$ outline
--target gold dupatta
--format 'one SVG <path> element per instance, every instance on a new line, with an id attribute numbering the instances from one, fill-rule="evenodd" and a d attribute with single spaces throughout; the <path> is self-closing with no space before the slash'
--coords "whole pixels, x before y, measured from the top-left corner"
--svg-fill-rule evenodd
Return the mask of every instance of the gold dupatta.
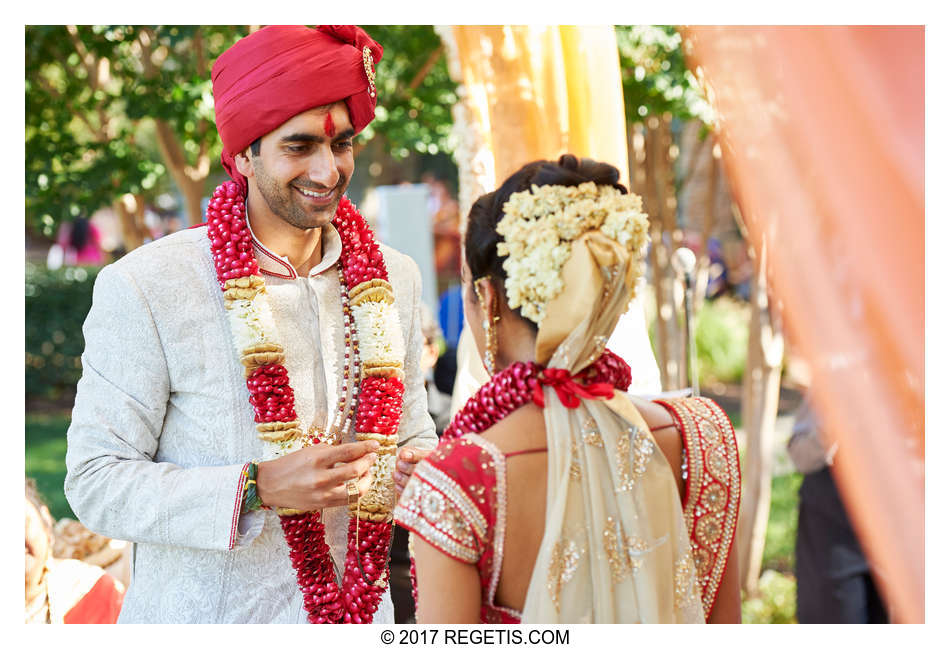
<path id="1" fill-rule="evenodd" d="M 523 623 L 635 622 L 656 623 L 689 622 L 702 623 L 704 618 L 687 531 L 673 474 L 644 421 L 628 399 L 618 392 L 608 401 L 583 399 L 576 409 L 565 408 L 551 386 L 544 389 L 548 455 L 547 503 L 544 536 L 531 577 L 522 618 Z M 639 261 L 622 246 L 595 229 L 577 238 L 561 273 L 566 288 L 549 302 L 536 342 L 536 362 L 575 374 L 597 358 L 630 299 Z"/>

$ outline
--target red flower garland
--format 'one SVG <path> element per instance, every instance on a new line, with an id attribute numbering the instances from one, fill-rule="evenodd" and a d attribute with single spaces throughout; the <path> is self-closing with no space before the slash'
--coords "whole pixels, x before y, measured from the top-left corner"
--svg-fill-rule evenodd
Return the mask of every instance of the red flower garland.
<path id="1" fill-rule="evenodd" d="M 290 550 L 290 557 L 311 623 L 370 623 L 388 584 L 388 555 L 392 522 L 361 520 L 357 547 L 357 518 L 351 518 L 348 530 L 348 542 L 342 585 L 337 583 L 320 511 L 281 517 L 281 525 Z M 219 284 L 224 291 L 228 280 L 260 275 L 246 221 L 244 197 L 237 184 L 229 181 L 217 187 L 207 209 L 208 233 Z M 342 240 L 341 266 L 346 290 L 372 279 L 388 280 L 388 273 L 379 247 L 365 221 L 349 200 L 342 197 L 333 220 Z M 361 383 L 356 412 L 356 431 L 389 435 L 396 434 L 402 411 L 403 383 L 396 377 L 369 377 Z M 286 368 L 282 364 L 272 363 L 258 368 L 246 378 L 256 422 L 291 422 L 297 419 L 293 394 Z"/>
<path id="2" fill-rule="evenodd" d="M 534 400 L 543 383 L 546 369 L 535 363 L 517 362 L 498 372 L 470 398 L 453 419 L 442 435 L 439 445 L 470 432 L 480 434 L 528 402 Z M 620 357 L 605 349 L 602 355 L 591 365 L 574 377 L 583 386 L 607 383 L 625 392 L 632 380 L 630 367 Z"/>

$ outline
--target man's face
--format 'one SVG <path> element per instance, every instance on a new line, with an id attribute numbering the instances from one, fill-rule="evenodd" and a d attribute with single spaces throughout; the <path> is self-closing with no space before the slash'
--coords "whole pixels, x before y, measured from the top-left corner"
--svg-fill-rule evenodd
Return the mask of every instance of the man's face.
<path id="1" fill-rule="evenodd" d="M 333 218 L 339 201 L 347 187 L 354 169 L 353 144 L 354 130 L 344 103 L 340 102 L 328 106 L 312 109 L 297 115 L 261 139 L 260 154 L 255 156 L 246 151 L 250 164 L 239 164 L 239 170 L 247 176 L 252 198 L 255 189 L 272 213 L 294 227 L 305 229 L 322 227 Z M 249 168 L 247 174 L 241 167 Z"/>

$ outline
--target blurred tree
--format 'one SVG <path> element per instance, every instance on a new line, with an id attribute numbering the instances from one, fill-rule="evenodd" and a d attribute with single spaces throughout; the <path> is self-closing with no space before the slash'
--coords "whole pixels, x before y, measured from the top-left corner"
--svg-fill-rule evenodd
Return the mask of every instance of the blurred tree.
<path id="1" fill-rule="evenodd" d="M 746 439 L 740 513 L 735 542 L 740 560 L 740 584 L 750 596 L 758 594 L 761 568 L 765 547 L 771 501 L 772 478 L 775 452 L 775 431 L 785 348 L 780 316 L 781 307 L 770 297 L 766 241 L 762 239 L 758 253 L 749 241 L 748 233 L 737 209 L 738 218 L 755 263 L 755 273 L 751 283 L 749 333 L 745 374 L 743 378 L 742 405 L 742 418 Z"/>
<path id="2" fill-rule="evenodd" d="M 236 41 L 249 33 L 252 28 L 241 26 L 180 26 L 134 27 L 122 26 L 121 32 L 128 54 L 119 59 L 120 69 L 124 76 L 124 94 L 127 98 L 127 114 L 133 121 L 151 120 L 154 125 L 154 137 L 166 168 L 183 196 L 189 224 L 199 223 L 202 219 L 201 203 L 213 162 L 218 165 L 221 148 L 214 122 L 214 106 L 211 82 L 211 68 L 215 59 Z"/>
<path id="3" fill-rule="evenodd" d="M 404 159 L 413 151 L 422 154 L 450 153 L 454 146 L 450 138 L 453 120 L 451 110 L 457 99 L 456 84 L 449 76 L 443 44 L 431 25 L 377 25 L 365 27 L 366 31 L 384 47 L 384 55 L 376 70 L 379 96 L 375 120 L 363 131 L 366 140 L 378 134 L 384 138 L 384 147 L 395 159 Z"/>
<path id="4" fill-rule="evenodd" d="M 125 117 L 121 104 L 121 86 L 113 76 L 111 63 L 99 53 L 102 48 L 89 49 L 78 28 L 58 26 L 28 26 L 26 36 L 26 194 L 27 222 L 47 236 L 52 236 L 58 223 L 116 202 L 127 193 L 133 198 L 125 203 L 136 204 L 136 198 L 154 189 L 164 170 L 137 145 L 135 124 Z M 129 210 L 123 212 L 123 228 L 127 247 L 132 247 L 143 238 L 144 224 L 137 223 Z"/>
<path id="5" fill-rule="evenodd" d="M 58 221 L 112 204 L 121 219 L 126 250 L 139 246 L 147 233 L 144 226 L 145 203 L 166 186 L 169 173 L 183 196 L 189 223 L 201 221 L 200 203 L 212 159 L 219 151 L 213 120 L 209 65 L 213 59 L 248 30 L 244 28 L 224 27 L 27 26 L 26 75 L 27 219 L 49 236 Z"/>
<path id="6" fill-rule="evenodd" d="M 677 316 L 678 305 L 675 274 L 671 265 L 672 252 L 682 243 L 683 235 L 677 219 L 677 196 L 681 188 L 690 181 L 703 155 L 712 155 L 712 138 L 705 138 L 714 117 L 700 86 L 685 62 L 680 35 L 673 26 L 616 26 L 626 114 L 629 126 L 629 159 L 632 190 L 643 198 L 645 211 L 650 215 L 650 241 L 649 262 L 657 309 L 656 336 L 657 357 L 664 389 L 676 389 L 686 385 L 685 364 L 685 349 Z M 688 169 L 678 171 L 677 125 L 689 120 L 699 120 L 707 127 L 701 131 L 705 144 L 689 161 Z M 700 279 L 708 274 L 709 259 L 705 252 L 704 238 L 697 270 Z M 711 202 L 707 221 L 712 218 Z M 703 299 L 693 302 L 699 307 Z"/>
<path id="7" fill-rule="evenodd" d="M 210 72 L 214 59 L 255 26 L 26 26 L 26 76 L 27 222 L 49 237 L 59 222 L 112 204 L 122 220 L 126 250 L 139 246 L 146 235 L 143 216 L 146 202 L 173 181 L 183 197 L 189 223 L 199 223 L 208 176 L 219 171 L 220 142 L 215 128 Z M 382 43 L 386 53 L 377 73 L 380 101 L 375 122 L 360 136 L 363 141 L 378 134 L 386 140 L 386 150 L 399 159 L 414 153 L 448 152 L 455 84 L 449 79 L 440 43 L 431 26 L 372 26 L 368 32 Z"/>

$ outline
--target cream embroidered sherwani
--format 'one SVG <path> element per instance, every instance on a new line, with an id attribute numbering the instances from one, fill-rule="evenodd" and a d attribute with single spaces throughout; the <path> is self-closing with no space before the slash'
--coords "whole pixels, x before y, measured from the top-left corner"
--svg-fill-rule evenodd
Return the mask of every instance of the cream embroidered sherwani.
<path id="1" fill-rule="evenodd" d="M 83 373 L 68 434 L 66 495 L 75 513 L 88 528 L 107 536 L 134 541 L 132 575 L 119 622 L 306 623 L 306 615 L 276 513 L 263 510 L 241 516 L 238 486 L 245 462 L 265 457 L 264 443 L 258 440 L 244 377 L 226 317 L 222 294 L 216 280 L 205 227 L 175 233 L 138 249 L 101 271 L 96 281 L 92 307 L 84 325 Z M 323 260 L 305 277 L 298 277 L 290 264 L 255 240 L 255 252 L 264 276 L 296 402 L 296 410 L 304 427 L 327 427 L 338 402 L 344 349 L 342 311 L 336 266 L 341 250 L 339 235 L 330 224 L 323 229 Z M 421 285 L 419 270 L 408 257 L 382 245 L 406 344 L 406 389 L 398 444 L 433 449 L 438 439 L 428 413 L 420 362 L 422 341 L 419 316 Z M 343 566 L 346 544 L 346 507 L 324 510 L 327 538 L 338 572 Z M 393 603 L 387 592 L 373 621 L 393 622 Z"/>

